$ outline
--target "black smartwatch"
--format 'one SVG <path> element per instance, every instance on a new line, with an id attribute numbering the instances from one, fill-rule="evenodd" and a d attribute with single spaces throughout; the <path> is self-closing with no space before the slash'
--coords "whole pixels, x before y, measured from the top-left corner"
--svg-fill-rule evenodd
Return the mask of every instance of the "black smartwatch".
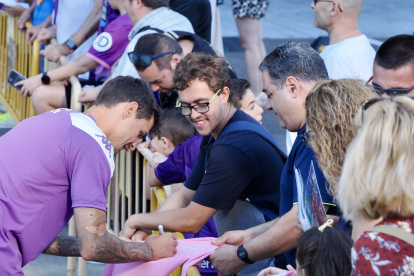
<path id="1" fill-rule="evenodd" d="M 42 83 L 46 85 L 49 85 L 50 83 L 50 78 L 47 74 L 47 72 L 44 72 L 41 78 Z"/>
<path id="2" fill-rule="evenodd" d="M 244 249 L 243 245 L 240 245 L 237 250 L 237 254 L 238 258 L 248 264 L 251 264 L 256 263 L 248 258 L 248 254 L 246 250 L 247 249 Z"/>
<path id="3" fill-rule="evenodd" d="M 73 50 L 76 50 L 77 48 L 76 44 L 73 40 L 69 39 L 65 42 L 65 45 L 69 48 Z"/>

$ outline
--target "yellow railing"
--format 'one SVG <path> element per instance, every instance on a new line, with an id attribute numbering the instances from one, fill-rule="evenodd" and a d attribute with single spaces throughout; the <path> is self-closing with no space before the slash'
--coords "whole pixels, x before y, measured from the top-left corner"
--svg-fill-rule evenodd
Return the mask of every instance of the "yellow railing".
<path id="1" fill-rule="evenodd" d="M 36 40 L 32 46 L 28 44 L 25 38 L 25 33 L 19 30 L 17 26 L 17 18 L 10 17 L 4 11 L 0 11 L 0 83 L 2 84 L 2 88 L 0 92 L 0 100 L 6 108 L 13 120 L 17 123 L 29 117 L 34 116 L 34 112 L 30 98 L 25 98 L 20 95 L 18 91 L 7 84 L 7 78 L 11 70 L 14 69 L 26 77 L 30 77 L 39 74 L 40 54 L 40 45 Z M 32 23 L 26 23 L 26 27 L 30 27 Z"/>

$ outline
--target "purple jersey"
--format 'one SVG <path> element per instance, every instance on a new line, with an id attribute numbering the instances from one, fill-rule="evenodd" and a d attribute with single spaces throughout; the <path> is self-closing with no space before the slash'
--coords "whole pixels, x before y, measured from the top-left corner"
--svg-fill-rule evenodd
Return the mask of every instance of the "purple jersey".
<path id="1" fill-rule="evenodd" d="M 201 141 L 203 137 L 198 134 L 189 138 L 184 142 L 178 145 L 177 146 L 172 153 L 168 155 L 168 159 L 164 162 L 159 164 L 155 169 L 155 175 L 161 182 L 165 184 L 182 183 L 187 179 L 191 172 L 197 160 L 197 157 L 200 151 L 200 147 Z"/>
<path id="2" fill-rule="evenodd" d="M 115 19 L 120 15 L 119 10 L 114 10 L 110 5 L 107 0 L 102 0 L 102 6 L 101 17 L 98 29 L 98 35 L 103 32 L 106 26 L 108 25 Z"/>
<path id="3" fill-rule="evenodd" d="M 106 193 L 114 168 L 114 154 L 113 147 L 104 134 L 98 127 L 92 117 L 65 109 L 58 109 L 50 112 L 24 120 L 0 139 L 0 275 L 10 275 L 23 274 L 21 267 L 37 257 L 48 246 L 64 227 L 72 216 L 74 207 L 88 207 L 100 209 L 106 212 Z"/>
<path id="4" fill-rule="evenodd" d="M 120 58 L 129 42 L 128 35 L 133 26 L 127 13 L 123 15 L 118 17 L 112 21 L 105 27 L 104 32 L 100 33 L 93 43 L 86 56 L 101 64 L 95 68 L 95 79 L 101 81 L 107 80 L 111 73 L 111 66 Z"/>

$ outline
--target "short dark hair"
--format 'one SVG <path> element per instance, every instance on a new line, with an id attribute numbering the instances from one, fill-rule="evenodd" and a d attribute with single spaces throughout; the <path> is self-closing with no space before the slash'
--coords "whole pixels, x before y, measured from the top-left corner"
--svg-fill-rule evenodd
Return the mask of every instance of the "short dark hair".
<path id="1" fill-rule="evenodd" d="M 169 139 L 173 144 L 175 146 L 186 141 L 187 139 L 195 134 L 195 130 L 191 123 L 174 108 L 165 108 L 162 115 L 161 122 L 160 133 L 158 134 L 158 138 L 165 137 Z"/>
<path id="2" fill-rule="evenodd" d="M 134 49 L 134 53 L 141 55 L 145 54 L 148 55 L 156 55 L 165 53 L 170 52 L 181 55 L 183 54 L 182 48 L 177 41 L 164 34 L 155 33 L 153 34 L 148 34 L 140 37 L 136 44 Z M 172 55 L 169 54 L 164 56 L 153 59 L 159 71 L 162 71 L 163 69 L 167 69 L 171 70 L 170 60 Z M 141 63 L 141 62 L 138 58 L 134 64 L 135 68 L 140 72 L 144 71 L 147 67 Z"/>
<path id="3" fill-rule="evenodd" d="M 137 119 L 143 119 L 150 120 L 153 115 L 154 119 L 154 124 L 149 134 L 152 137 L 159 133 L 160 120 L 162 111 L 157 103 L 152 91 L 146 83 L 139 79 L 128 76 L 119 76 L 107 82 L 100 92 L 94 103 L 95 107 L 102 105 L 108 108 L 112 108 L 120 103 L 127 102 L 138 102 Z"/>
<path id="4" fill-rule="evenodd" d="M 414 71 L 414 36 L 410 35 L 396 35 L 386 40 L 379 48 L 376 54 L 374 62 L 381 67 L 388 69 L 396 70 L 407 65 L 411 65 Z"/>
<path id="5" fill-rule="evenodd" d="M 169 4 L 170 0 L 141 0 L 144 4 L 145 6 L 149 8 L 156 9 L 162 7 L 169 7 Z M 132 1 L 130 0 L 129 0 L 130 2 Z"/>
<path id="6" fill-rule="evenodd" d="M 352 267 L 351 256 L 351 249 L 353 245 L 353 241 L 347 232 L 345 232 L 333 227 L 326 227 L 322 232 L 317 228 L 313 228 L 306 231 L 299 240 L 296 254 L 296 258 L 299 264 L 298 269 L 304 269 L 307 276 L 328 276 L 333 275 L 342 276 L 347 276 L 351 274 Z"/>
<path id="7" fill-rule="evenodd" d="M 328 79 L 328 73 L 324 62 L 316 50 L 313 49 L 308 43 L 296 42 L 288 42 L 275 48 L 272 52 L 268 54 L 260 65 L 259 69 L 262 71 L 267 71 L 271 79 L 272 83 L 276 85 L 278 89 L 282 89 L 287 77 L 292 76 L 303 82 L 316 82 L 322 80 Z"/>
<path id="8" fill-rule="evenodd" d="M 248 80 L 244 79 L 240 78 L 242 79 L 232 79 L 227 82 L 226 86 L 228 86 L 230 90 L 230 92 L 232 96 L 231 102 L 234 107 L 238 109 L 242 108 L 241 107 L 241 102 L 246 92 L 251 86 L 250 82 Z"/>
<path id="9" fill-rule="evenodd" d="M 228 66 L 227 62 L 223 57 L 219 56 L 201 53 L 189 53 L 178 63 L 175 72 L 174 70 L 173 81 L 177 90 L 183 90 L 187 88 L 193 80 L 198 80 L 206 82 L 211 91 L 215 93 L 221 88 L 220 95 L 226 84 L 228 73 Z"/>

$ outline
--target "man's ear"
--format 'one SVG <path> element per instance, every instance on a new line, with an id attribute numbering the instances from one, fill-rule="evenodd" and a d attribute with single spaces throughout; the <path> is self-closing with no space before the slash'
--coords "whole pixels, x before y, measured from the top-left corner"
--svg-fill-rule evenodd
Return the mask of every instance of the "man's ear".
<path id="1" fill-rule="evenodd" d="M 330 13 L 330 15 L 331 17 L 336 15 L 340 13 L 339 6 L 340 5 L 336 2 L 332 2 L 333 6 L 332 4 L 332 9 Z"/>
<path id="2" fill-rule="evenodd" d="M 297 78 L 293 77 L 294 76 L 289 76 L 286 80 L 285 85 L 287 86 L 289 95 L 293 98 L 297 98 L 299 96 L 300 90 L 300 84 Z"/>
<path id="3" fill-rule="evenodd" d="M 220 94 L 221 100 L 222 98 L 222 103 L 225 104 L 227 103 L 230 95 L 230 91 L 228 87 L 226 86 L 225 85 L 222 89 L 222 90 Z M 217 92 L 216 90 L 215 92 Z"/>
<path id="4" fill-rule="evenodd" d="M 138 103 L 136 102 L 132 102 L 128 103 L 124 109 L 124 110 L 123 114 L 122 119 L 126 119 L 132 116 L 136 116 L 138 108 Z"/>
<path id="5" fill-rule="evenodd" d="M 133 0 L 131 1 L 135 1 L 138 3 L 136 4 L 137 6 L 135 7 L 140 8 L 144 6 L 144 2 L 143 4 L 142 0 Z"/>
<path id="6" fill-rule="evenodd" d="M 171 62 L 170 60 L 172 70 L 175 70 L 178 63 L 182 60 L 182 56 L 177 54 L 173 54 L 171 58 Z"/>

